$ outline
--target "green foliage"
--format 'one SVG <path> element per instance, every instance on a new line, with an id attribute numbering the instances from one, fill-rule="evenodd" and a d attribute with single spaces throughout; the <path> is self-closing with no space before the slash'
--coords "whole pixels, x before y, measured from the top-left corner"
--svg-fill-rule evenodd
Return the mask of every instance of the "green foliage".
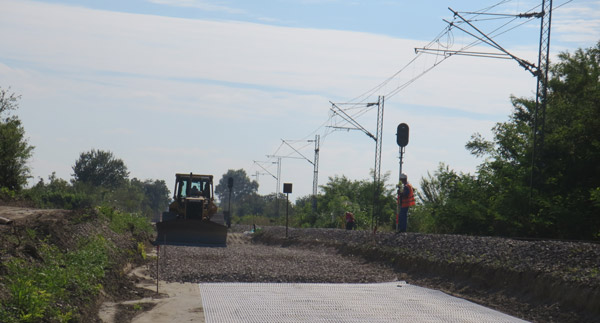
<path id="1" fill-rule="evenodd" d="M 4 187 L 14 191 L 20 191 L 25 185 L 30 177 L 30 170 L 27 163 L 32 154 L 34 147 L 28 144 L 28 140 L 25 137 L 25 131 L 19 119 L 15 116 L 9 116 L 10 111 L 17 109 L 20 96 L 13 93 L 9 93 L 10 89 L 6 90 L 0 87 L 0 188 Z"/>
<path id="2" fill-rule="evenodd" d="M 42 178 L 38 183 L 28 190 L 24 191 L 24 196 L 35 203 L 35 205 L 41 208 L 57 208 L 73 210 L 92 206 L 92 201 L 91 197 L 81 192 L 77 192 L 67 181 L 56 177 L 55 173 L 53 173 L 48 178 L 49 182 L 47 185 Z"/>
<path id="3" fill-rule="evenodd" d="M 258 189 L 258 182 L 250 180 L 245 170 L 241 169 L 235 170 L 229 169 L 221 178 L 215 188 L 215 194 L 221 203 L 221 207 L 227 207 L 229 202 L 229 194 L 228 179 L 233 177 L 233 185 L 231 193 L 231 203 L 234 205 L 246 197 L 256 193 Z"/>
<path id="4" fill-rule="evenodd" d="M 153 227 L 146 217 L 138 214 L 121 212 L 114 208 L 109 206 L 101 206 L 97 208 L 100 215 L 109 220 L 109 227 L 114 231 L 118 233 L 131 232 L 134 236 L 146 233 L 149 233 L 154 231 Z"/>
<path id="5" fill-rule="evenodd" d="M 101 287 L 100 283 L 109 264 L 108 251 L 114 246 L 102 237 L 98 237 L 82 240 L 78 249 L 70 252 L 62 252 L 56 247 L 43 242 L 38 253 L 44 259 L 38 266 L 18 259 L 9 260 L 6 264 L 6 273 L 2 278 L 2 283 L 7 286 L 10 293 L 9 298 L 3 301 L 0 311 L 0 322 L 38 322 L 42 320 L 49 321 L 66 322 L 74 320 L 78 309 L 70 303 L 71 299 L 89 299 L 98 293 Z"/>
<path id="6" fill-rule="evenodd" d="M 109 205 L 125 212 L 143 214 L 146 218 L 151 218 L 165 210 L 170 202 L 169 191 L 164 181 L 160 180 L 149 180 L 141 181 L 136 178 L 122 182 L 119 187 L 109 187 L 95 186 L 90 183 L 76 181 L 71 183 L 56 177 L 54 172 L 48 178 L 48 184 L 42 179 L 30 189 L 24 191 L 23 196 L 32 201 L 40 208 L 80 209 L 93 207 L 99 205 Z M 4 196 L 3 192 L 7 189 L 1 189 L 0 197 Z"/>
<path id="7" fill-rule="evenodd" d="M 95 187 L 116 188 L 126 183 L 129 175 L 127 168 L 122 160 L 115 158 L 111 152 L 93 149 L 88 152 L 81 153 L 79 158 L 73 167 L 74 174 L 73 175 L 75 182 L 80 182 L 89 184 Z"/>
<path id="8" fill-rule="evenodd" d="M 265 216 L 255 215 L 248 215 L 241 217 L 234 217 L 232 222 L 237 224 L 248 225 L 254 225 L 252 224 L 261 225 L 285 225 L 285 217 L 281 218 L 270 218 Z"/>
<path id="9" fill-rule="evenodd" d="M 16 193 L 15 191 L 10 189 L 7 187 L 0 187 L 0 200 L 11 200 L 15 198 L 16 197 Z"/>
<path id="10" fill-rule="evenodd" d="M 441 164 L 433 176 L 429 174 L 427 178 L 421 180 L 422 192 L 417 193 L 418 198 L 422 201 L 422 206 L 413 210 L 411 230 L 435 233 L 453 233 L 487 235 L 493 230 L 493 213 L 489 212 L 490 206 L 485 194 L 488 190 L 486 183 L 468 174 L 458 174 L 450 170 L 448 166 Z"/>
<path id="11" fill-rule="evenodd" d="M 323 192 L 317 198 L 317 213 L 313 212 L 312 205 L 312 195 L 298 200 L 295 207 L 294 225 L 301 227 L 320 227 L 345 228 L 345 214 L 348 210 L 354 214 L 358 229 L 370 229 L 373 222 L 381 229 L 390 229 L 394 227 L 396 204 L 395 190 L 384 183 L 389 180 L 389 174 L 385 174 L 378 188 L 381 211 L 378 218 L 373 219 L 373 206 L 375 195 L 375 187 L 372 180 L 353 181 L 343 176 L 330 177 L 328 182 L 322 186 Z"/>
<path id="12" fill-rule="evenodd" d="M 162 211 L 166 210 L 170 202 L 170 192 L 164 180 L 146 180 L 142 182 L 135 178 L 131 180 L 132 186 L 139 186 L 142 190 L 143 196 L 143 200 L 140 207 L 142 214 L 149 218 L 162 213 Z"/>
<path id="13" fill-rule="evenodd" d="M 137 251 L 140 255 L 142 259 L 146 260 L 147 259 L 147 255 L 145 245 L 143 242 L 138 242 L 137 247 Z"/>
<path id="14" fill-rule="evenodd" d="M 345 228 L 345 211 L 353 211 L 359 229 L 370 229 L 372 222 L 374 191 L 373 180 L 352 181 L 344 177 L 335 176 L 329 179 L 328 183 L 322 187 L 325 192 L 317 197 L 318 212 L 313 212 L 313 196 L 300 197 L 295 204 L 288 202 L 284 194 L 280 194 L 277 199 L 276 193 L 262 196 L 252 192 L 245 194 L 239 194 L 236 201 L 232 205 L 232 223 L 245 224 L 274 225 L 285 225 L 286 207 L 289 214 L 289 225 L 295 227 L 322 227 Z M 381 208 L 380 216 L 376 221 L 379 229 L 391 229 L 395 220 L 395 211 L 396 205 L 395 190 L 385 185 L 390 175 L 386 174 L 378 189 Z M 226 173 L 220 182 L 221 187 L 226 187 L 228 175 Z M 221 208 L 227 211 L 227 200 L 222 200 Z M 245 175 L 245 171 L 241 170 L 235 173 Z M 229 175 L 234 174 L 230 169 Z M 247 184 L 252 188 L 252 184 Z"/>
<path id="15" fill-rule="evenodd" d="M 442 165 L 434 175 L 422 181 L 423 192 L 420 196 L 423 202 L 423 208 L 416 208 L 416 218 L 412 220 L 422 231 L 431 232 L 525 236 L 577 239 L 600 239 L 600 205 L 599 200 L 600 166 L 600 41 L 595 47 L 585 50 L 577 50 L 574 54 L 562 53 L 557 64 L 551 66 L 544 132 L 544 144 L 538 152 L 536 162 L 532 165 L 532 128 L 535 112 L 535 101 L 522 98 L 512 98 L 514 110 L 507 122 L 499 123 L 493 128 L 494 141 L 487 141 L 476 133 L 465 147 L 475 156 L 485 158 L 475 176 L 455 173 Z"/>

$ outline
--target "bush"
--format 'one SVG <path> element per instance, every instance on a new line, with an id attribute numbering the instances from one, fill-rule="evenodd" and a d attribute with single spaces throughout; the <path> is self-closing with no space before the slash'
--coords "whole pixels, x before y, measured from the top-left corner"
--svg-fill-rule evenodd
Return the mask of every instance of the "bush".
<path id="1" fill-rule="evenodd" d="M 29 263 L 20 259 L 13 259 L 6 264 L 6 274 L 1 281 L 6 285 L 10 293 L 9 298 L 2 302 L 0 309 L 0 321 L 9 323 L 16 322 L 39 322 L 40 320 L 66 322 L 76 319 L 77 307 L 71 303 L 73 298 L 88 301 L 99 292 L 102 286 L 100 282 L 104 277 L 105 270 L 109 265 L 109 251 L 114 246 L 103 237 L 99 236 L 80 241 L 80 248 L 74 251 L 63 253 L 56 247 L 43 242 L 38 253 L 43 259 L 39 264 Z"/>
<path id="2" fill-rule="evenodd" d="M 15 198 L 16 196 L 16 195 L 15 191 L 10 189 L 6 187 L 0 187 L 0 200 L 11 200 Z"/>
<path id="3" fill-rule="evenodd" d="M 100 215 L 109 220 L 109 227 L 114 231 L 118 233 L 130 232 L 136 236 L 142 234 L 153 232 L 154 228 L 147 218 L 141 215 L 133 213 L 125 213 L 108 206 L 97 207 Z"/>

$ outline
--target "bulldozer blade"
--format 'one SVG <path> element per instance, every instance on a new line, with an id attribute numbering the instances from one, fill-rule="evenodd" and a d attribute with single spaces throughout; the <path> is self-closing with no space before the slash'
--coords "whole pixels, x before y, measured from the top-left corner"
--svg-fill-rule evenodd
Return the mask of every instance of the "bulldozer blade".
<path id="1" fill-rule="evenodd" d="M 174 219 L 174 220 L 160 222 L 156 223 L 157 231 L 157 237 L 154 245 L 171 245 L 194 246 L 217 247 L 226 247 L 227 231 L 227 227 L 223 225 L 207 220 Z"/>

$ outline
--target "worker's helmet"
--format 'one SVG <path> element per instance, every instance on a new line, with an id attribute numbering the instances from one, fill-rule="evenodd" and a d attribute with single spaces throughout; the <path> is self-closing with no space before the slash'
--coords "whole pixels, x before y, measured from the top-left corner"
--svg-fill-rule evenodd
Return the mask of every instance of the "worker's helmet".
<path id="1" fill-rule="evenodd" d="M 407 179 L 407 175 L 405 174 L 401 174 L 400 177 L 400 179 Z"/>

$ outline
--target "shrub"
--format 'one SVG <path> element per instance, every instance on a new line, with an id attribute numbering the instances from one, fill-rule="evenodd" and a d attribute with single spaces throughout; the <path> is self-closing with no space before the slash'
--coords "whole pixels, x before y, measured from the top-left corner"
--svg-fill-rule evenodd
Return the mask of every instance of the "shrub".
<path id="1" fill-rule="evenodd" d="M 73 320 L 77 314 L 77 306 L 71 303 L 73 299 L 88 301 L 91 297 L 96 295 L 102 287 L 100 283 L 109 264 L 109 251 L 114 246 L 100 235 L 94 238 L 89 238 L 81 241 L 79 249 L 64 253 L 56 247 L 43 242 L 38 253 L 42 258 L 42 263 L 31 263 L 18 259 L 9 260 L 6 264 L 6 274 L 2 279 L 2 283 L 6 285 L 11 295 L 0 306 L 0 321 L 9 323 L 14 322 L 38 322 L 42 319 L 49 321 L 67 322 Z"/>

